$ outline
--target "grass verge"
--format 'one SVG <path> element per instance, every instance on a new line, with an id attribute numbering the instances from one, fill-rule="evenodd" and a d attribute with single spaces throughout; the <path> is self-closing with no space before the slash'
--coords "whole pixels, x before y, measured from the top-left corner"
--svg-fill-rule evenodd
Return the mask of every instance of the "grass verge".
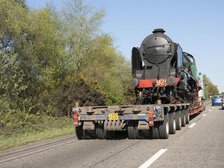
<path id="1" fill-rule="evenodd" d="M 59 118 L 56 120 L 48 120 L 49 122 L 44 123 L 43 121 L 42 126 L 42 127 L 46 129 L 42 130 L 34 130 L 24 131 L 20 133 L 16 132 L 18 133 L 12 134 L 14 133 L 8 134 L 4 134 L 0 135 L 0 150 L 5 150 L 13 147 L 17 147 L 23 145 L 33 142 L 35 142 L 48 139 L 65 135 L 73 134 L 74 132 L 74 127 L 72 123 L 69 118 L 63 117 L 64 118 Z"/>

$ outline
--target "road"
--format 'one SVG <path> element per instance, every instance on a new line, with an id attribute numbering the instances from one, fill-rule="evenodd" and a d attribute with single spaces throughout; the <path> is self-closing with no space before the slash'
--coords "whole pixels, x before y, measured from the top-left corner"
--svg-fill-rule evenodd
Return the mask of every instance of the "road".
<path id="1" fill-rule="evenodd" d="M 183 128 L 174 135 L 170 135 L 169 140 L 153 140 L 147 139 L 129 140 L 126 138 L 122 138 L 114 140 L 78 140 L 74 137 L 67 137 L 33 144 L 23 147 L 13 149 L 0 153 L 0 168 L 81 168 L 130 168 L 144 168 L 148 167 L 153 168 L 168 167 L 187 168 L 191 167 L 193 168 L 224 167 L 224 110 L 220 110 L 220 107 L 212 107 L 208 105 L 205 111 L 191 120 L 189 125 Z"/>

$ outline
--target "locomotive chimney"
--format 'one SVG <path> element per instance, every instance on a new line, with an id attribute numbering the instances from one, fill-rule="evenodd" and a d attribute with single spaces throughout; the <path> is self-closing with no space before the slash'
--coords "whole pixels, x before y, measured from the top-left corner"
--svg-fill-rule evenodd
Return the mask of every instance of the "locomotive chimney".
<path id="1" fill-rule="evenodd" d="M 154 29 L 152 33 L 155 33 L 153 34 L 158 33 L 165 33 L 165 30 L 162 28 L 156 28 L 158 29 Z"/>

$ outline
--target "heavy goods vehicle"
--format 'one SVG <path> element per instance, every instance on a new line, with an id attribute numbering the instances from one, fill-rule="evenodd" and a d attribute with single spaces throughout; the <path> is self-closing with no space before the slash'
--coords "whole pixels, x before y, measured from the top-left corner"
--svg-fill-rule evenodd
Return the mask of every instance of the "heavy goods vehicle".
<path id="1" fill-rule="evenodd" d="M 164 139 L 169 138 L 169 134 L 175 134 L 177 129 L 179 130 L 189 124 L 190 116 L 199 113 L 204 110 L 204 106 L 202 102 L 202 96 L 200 96 L 204 87 L 202 87 L 203 80 L 197 71 L 195 60 L 191 54 L 184 52 L 179 44 L 172 41 L 171 38 L 164 34 L 166 30 L 160 29 L 155 29 L 152 34 L 146 37 L 139 48 L 135 46 L 132 50 L 132 78 L 131 82 L 136 98 L 134 105 L 109 106 L 73 107 L 73 119 L 76 130 L 76 134 L 78 139 L 92 138 L 107 139 L 113 138 L 116 133 L 122 131 L 127 134 L 128 138 L 131 139 L 146 137 L 157 139 L 159 138 Z"/>

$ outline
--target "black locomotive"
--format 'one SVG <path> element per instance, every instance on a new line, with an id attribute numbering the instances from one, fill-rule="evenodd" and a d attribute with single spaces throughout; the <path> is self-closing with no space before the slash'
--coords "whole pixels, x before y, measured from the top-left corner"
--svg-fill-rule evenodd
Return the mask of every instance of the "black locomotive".
<path id="1" fill-rule="evenodd" d="M 200 88 L 197 79 L 197 70 L 194 57 L 190 54 L 183 51 L 179 44 L 172 41 L 165 33 L 165 29 L 155 29 L 152 34 L 146 37 L 141 44 L 140 48 L 134 47 L 132 50 L 132 86 L 134 87 L 136 96 L 137 97 L 136 102 L 140 104 L 159 104 L 190 102 L 194 100 Z"/>

